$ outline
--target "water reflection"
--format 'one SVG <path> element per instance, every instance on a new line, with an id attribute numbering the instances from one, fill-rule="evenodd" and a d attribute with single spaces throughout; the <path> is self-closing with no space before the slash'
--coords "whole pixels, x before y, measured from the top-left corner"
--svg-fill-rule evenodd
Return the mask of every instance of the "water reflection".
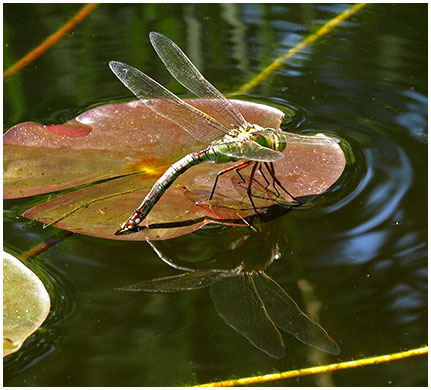
<path id="1" fill-rule="evenodd" d="M 248 232 L 235 238 L 230 249 L 204 263 L 195 264 L 195 269 L 180 260 L 174 260 L 164 254 L 160 247 L 164 243 L 148 242 L 160 258 L 171 267 L 188 272 L 178 275 L 148 280 L 120 288 L 127 291 L 162 292 L 177 292 L 208 287 L 216 309 L 226 323 L 245 337 L 256 347 L 270 356 L 279 359 L 284 357 L 286 351 L 284 341 L 279 329 L 289 333 L 305 344 L 332 354 L 338 354 L 340 350 L 338 345 L 323 328 L 306 315 L 280 285 L 265 273 L 266 268 L 282 254 L 283 239 L 273 239 L 271 244 L 267 242 L 272 235 L 252 232 Z M 246 254 L 254 253 L 266 253 L 266 256 L 260 256 L 256 259 Z"/>
<path id="2" fill-rule="evenodd" d="M 407 104 L 406 103 L 405 111 L 400 113 L 395 119 L 395 122 L 404 127 L 412 136 L 416 137 L 419 141 L 426 142 L 427 138 L 427 98 L 418 92 L 411 90 L 400 91 L 400 93 L 409 100 Z"/>

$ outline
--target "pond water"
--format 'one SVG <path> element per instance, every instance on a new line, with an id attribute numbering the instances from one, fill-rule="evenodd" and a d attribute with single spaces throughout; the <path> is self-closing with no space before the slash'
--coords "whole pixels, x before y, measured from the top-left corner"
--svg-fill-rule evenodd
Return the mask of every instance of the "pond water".
<path id="1" fill-rule="evenodd" d="M 354 153 L 341 179 L 309 207 L 262 224 L 260 234 L 236 228 L 207 229 L 159 244 L 182 264 L 194 264 L 218 257 L 234 262 L 241 258 L 255 263 L 266 262 L 271 251 L 279 244 L 273 263 L 264 271 L 273 279 L 336 340 L 342 352 L 336 357 L 308 346 L 282 331 L 287 356 L 277 360 L 260 351 L 224 322 L 217 313 L 208 288 L 169 294 L 121 291 L 117 288 L 144 280 L 181 273 L 165 264 L 147 243 L 105 240 L 77 234 L 64 237 L 55 245 L 31 260 L 31 267 L 46 284 L 54 307 L 42 328 L 27 341 L 20 351 L 4 359 L 4 386 L 171 386 L 192 384 L 332 363 L 416 348 L 427 343 L 427 4 L 395 5 L 383 4 L 366 6 L 336 30 L 292 58 L 265 81 L 240 98 L 296 110 L 297 114 L 284 129 L 311 130 L 335 135 L 349 142 Z M 75 30 L 28 67 L 4 81 L 4 130 L 19 122 L 61 123 L 94 105 L 131 97 L 109 70 L 107 61 L 118 60 L 135 65 L 182 97 L 185 91 L 172 79 L 149 45 L 148 31 L 159 31 L 173 39 L 212 83 L 224 93 L 233 92 L 279 56 L 349 6 L 341 4 L 210 4 L 174 4 L 112 5 L 102 5 Z M 49 35 L 80 8 L 74 4 L 5 4 L 4 9 L 4 67 L 8 67 Z M 427 384 L 427 357 L 416 357 L 388 364 L 272 383 L 287 386 L 423 386 Z M 4 201 L 4 249 L 18 256 L 59 233 L 55 228 L 43 230 L 42 225 L 19 216 L 46 197 Z M 235 246 L 239 239 L 245 244 L 237 251 Z"/>

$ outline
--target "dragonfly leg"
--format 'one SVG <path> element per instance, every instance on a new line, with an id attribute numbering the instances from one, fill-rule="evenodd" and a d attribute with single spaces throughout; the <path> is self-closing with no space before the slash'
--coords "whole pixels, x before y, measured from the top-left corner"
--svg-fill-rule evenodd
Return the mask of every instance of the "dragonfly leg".
<path id="1" fill-rule="evenodd" d="M 278 192 L 278 188 L 275 185 L 275 179 L 274 181 L 275 173 L 275 169 L 273 164 L 272 163 L 270 164 L 266 164 L 266 167 L 271 176 L 271 177 L 273 180 L 273 181 L 272 185 L 276 193 L 277 197 L 281 196 L 279 190 Z"/>
<path id="2" fill-rule="evenodd" d="M 246 183 L 246 181 L 239 171 L 242 169 L 247 167 L 256 162 L 252 161 L 247 161 L 247 162 L 242 164 L 238 164 L 236 167 L 236 171 L 243 183 Z M 261 162 L 258 162 L 258 168 L 268 185 L 269 185 L 269 183 L 266 178 L 261 168 L 262 165 Z M 257 181 L 256 178 L 255 180 Z"/>
<path id="3" fill-rule="evenodd" d="M 255 212 L 260 216 L 260 214 L 257 209 L 252 198 L 251 192 L 251 188 L 253 181 L 254 176 L 257 168 L 260 167 L 261 163 L 259 162 L 255 162 L 253 166 L 251 171 L 248 185 L 247 190 L 247 194 L 249 198 Z"/>
<path id="4" fill-rule="evenodd" d="M 262 169 L 262 164 L 260 164 L 258 169 L 264 179 L 266 183 L 265 190 L 270 184 L 270 183 L 267 179 Z"/>
<path id="5" fill-rule="evenodd" d="M 270 185 L 270 183 L 267 179 L 262 169 L 262 163 L 260 162 L 258 162 L 258 166 L 257 168 L 266 182 L 265 189 Z M 238 175 L 239 175 L 243 183 L 246 183 L 246 181 L 240 173 L 239 170 L 249 165 L 253 162 L 249 162 L 251 163 L 246 165 L 246 166 L 239 168 L 236 170 Z M 254 179 L 258 184 L 262 185 L 255 177 Z"/>
<path id="6" fill-rule="evenodd" d="M 254 210 L 259 216 L 260 218 L 260 214 L 258 211 L 252 198 L 251 187 L 254 179 L 258 182 L 255 178 L 256 169 L 257 170 L 259 170 L 268 186 L 270 184 L 266 177 L 265 176 L 262 170 L 262 163 L 260 162 L 248 161 L 244 166 L 237 168 L 237 172 L 240 176 L 243 181 L 245 184 L 245 181 L 241 175 L 240 175 L 239 170 L 248 166 L 252 164 L 254 164 L 254 165 L 250 173 L 249 182 L 247 188 L 247 194 L 249 198 Z"/>
<path id="7" fill-rule="evenodd" d="M 236 171 L 242 180 L 244 182 L 245 182 L 244 178 L 242 176 L 238 171 L 249 166 L 255 162 L 251 161 L 245 161 L 240 163 L 220 171 L 217 173 L 215 181 L 210 195 L 208 199 L 201 200 L 195 203 L 199 204 L 206 201 L 210 201 L 212 199 L 220 176 L 233 170 L 237 170 Z"/>
<path id="8" fill-rule="evenodd" d="M 302 202 L 295 197 L 286 189 L 284 187 L 278 179 L 275 174 L 275 169 L 273 164 L 271 161 L 269 164 L 265 162 L 264 164 L 272 178 L 274 182 L 275 183 L 282 189 L 296 202 L 300 204 L 302 204 Z M 280 194 L 273 183 L 273 186 L 276 190 L 278 195 Z"/>
<path id="9" fill-rule="evenodd" d="M 246 181 L 242 175 L 241 174 L 239 170 L 240 169 L 236 169 L 236 172 L 240 178 L 243 183 L 247 182 Z"/>

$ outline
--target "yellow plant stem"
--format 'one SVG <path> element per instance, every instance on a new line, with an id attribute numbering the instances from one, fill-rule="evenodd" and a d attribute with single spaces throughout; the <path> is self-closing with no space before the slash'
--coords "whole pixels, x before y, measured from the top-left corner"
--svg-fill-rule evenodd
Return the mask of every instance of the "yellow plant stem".
<path id="1" fill-rule="evenodd" d="M 428 346 L 420 348 L 414 349 L 407 351 L 374 357 L 339 363 L 322 366 L 313 367 L 265 375 L 217 382 L 202 384 L 197 387 L 223 387 L 227 386 L 231 387 L 235 386 L 256 384 L 279 380 L 323 373 L 377 364 L 390 362 L 396 360 L 427 354 L 428 352 Z"/>
<path id="2" fill-rule="evenodd" d="M 365 3 L 357 3 L 331 20 L 323 26 L 315 33 L 310 35 L 282 56 L 277 59 L 254 78 L 235 92 L 229 95 L 230 96 L 244 94 L 257 85 L 270 75 L 274 71 L 281 66 L 290 58 L 305 48 L 330 32 L 341 22 L 347 19 L 367 4 Z"/>
<path id="3" fill-rule="evenodd" d="M 52 46 L 56 43 L 67 33 L 72 30 L 86 18 L 99 4 L 97 3 L 92 3 L 85 6 L 62 27 L 57 31 L 51 35 L 41 44 L 22 58 L 3 73 L 3 77 L 4 79 L 12 75 L 29 64 L 35 60 Z"/>

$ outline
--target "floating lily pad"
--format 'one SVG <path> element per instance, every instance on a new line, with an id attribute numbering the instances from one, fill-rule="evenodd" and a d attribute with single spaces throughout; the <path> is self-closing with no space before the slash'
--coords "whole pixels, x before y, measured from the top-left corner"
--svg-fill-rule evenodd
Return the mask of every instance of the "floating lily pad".
<path id="1" fill-rule="evenodd" d="M 20 261 L 6 252 L 3 252 L 3 356 L 6 356 L 20 349 L 24 341 L 39 328 L 46 318 L 50 309 L 50 298 L 43 284 L 35 274 Z"/>
<path id="2" fill-rule="evenodd" d="M 171 164 L 190 152 L 200 150 L 207 146 L 198 143 L 178 126 L 156 114 L 138 100 L 124 104 L 113 104 L 97 107 L 82 114 L 65 124 L 54 126 L 46 126 L 29 122 L 16 125 L 4 134 L 4 196 L 10 199 L 66 189 L 86 184 L 90 185 L 57 197 L 25 212 L 23 216 L 75 232 L 104 238 L 128 240 L 167 239 L 191 232 L 210 222 L 223 222 L 243 218 L 255 213 L 238 181 L 232 180 L 234 173 L 221 176 L 214 201 L 196 204 L 196 200 L 206 199 L 210 194 L 217 172 L 233 164 L 202 164 L 191 169 L 177 179 L 174 184 L 160 199 L 145 221 L 147 225 L 178 224 L 174 229 L 145 229 L 135 234 L 115 236 L 115 232 L 141 202 L 155 182 Z M 295 144 L 289 145 L 284 152 L 287 157 L 275 163 L 277 176 L 285 188 L 296 197 L 319 194 L 325 191 L 340 177 L 345 165 L 345 157 L 336 140 L 326 145 Z M 272 107 L 242 101 L 232 101 L 248 121 L 266 127 L 279 128 L 284 113 Z M 204 111 L 208 111 L 208 101 L 193 98 L 187 102 Z M 260 207 L 269 207 L 277 202 L 269 197 L 260 202 Z"/>

